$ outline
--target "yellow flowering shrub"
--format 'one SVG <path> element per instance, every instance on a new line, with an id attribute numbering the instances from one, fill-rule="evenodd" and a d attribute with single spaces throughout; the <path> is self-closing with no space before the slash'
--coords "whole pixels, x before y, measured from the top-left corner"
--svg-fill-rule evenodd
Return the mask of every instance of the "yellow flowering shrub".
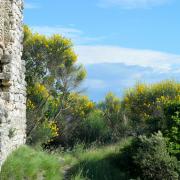
<path id="1" fill-rule="evenodd" d="M 168 103 L 171 100 L 180 100 L 180 83 L 178 83 L 174 81 L 162 81 L 162 82 L 149 85 L 145 84 L 138 84 L 133 88 L 129 89 L 126 93 L 122 102 L 122 106 L 126 115 L 133 123 L 134 124 L 141 124 L 143 127 L 144 125 L 142 124 L 148 122 L 154 119 L 155 123 L 160 123 L 155 125 L 158 127 L 158 126 L 163 123 L 159 121 L 162 120 L 162 122 L 164 117 L 163 112 L 164 114 L 163 109 L 164 105 Z"/>
<path id="2" fill-rule="evenodd" d="M 82 96 L 75 93 L 72 93 L 69 98 L 70 104 L 70 112 L 74 115 L 72 116 L 83 118 L 94 108 L 94 103 L 89 100 L 87 96 Z"/>
<path id="3" fill-rule="evenodd" d="M 51 131 L 52 135 L 52 137 L 57 137 L 59 134 L 59 128 L 57 126 L 56 122 L 52 121 L 50 122 L 49 123 L 49 127 Z"/>
<path id="4" fill-rule="evenodd" d="M 30 110 L 34 110 L 35 109 L 35 105 L 33 103 L 29 98 L 27 101 L 27 108 Z"/>
<path id="5" fill-rule="evenodd" d="M 36 83 L 34 86 L 28 87 L 27 92 L 28 96 L 27 103 L 27 109 L 31 111 L 32 111 L 44 100 L 45 102 L 48 97 L 49 99 L 49 93 L 47 89 L 44 85 L 40 83 Z"/>
<path id="6" fill-rule="evenodd" d="M 37 83 L 36 82 L 34 89 L 34 93 L 37 94 L 38 94 L 44 98 L 47 98 L 49 95 L 49 93 L 47 89 L 43 84 Z"/>

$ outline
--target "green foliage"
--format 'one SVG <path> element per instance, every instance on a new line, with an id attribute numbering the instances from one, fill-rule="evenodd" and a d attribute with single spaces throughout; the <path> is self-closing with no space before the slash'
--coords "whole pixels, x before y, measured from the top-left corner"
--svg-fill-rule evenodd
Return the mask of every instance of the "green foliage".
<path id="1" fill-rule="evenodd" d="M 73 50 L 73 45 L 71 41 L 59 35 L 54 35 L 50 37 L 45 36 L 37 33 L 32 33 L 28 26 L 24 26 L 24 43 L 23 58 L 26 62 L 27 99 L 27 130 L 28 142 L 34 143 L 38 140 L 34 137 L 39 137 L 40 133 L 43 135 L 42 139 L 48 135 L 51 140 L 51 135 L 44 133 L 51 131 L 51 127 L 43 132 L 40 129 L 44 126 L 45 122 L 51 123 L 51 121 L 55 122 L 58 125 L 62 118 L 61 114 L 68 114 L 69 110 L 69 100 L 71 97 L 71 92 L 79 91 L 79 87 L 86 76 L 86 72 L 83 66 L 77 64 L 77 56 Z M 33 136 L 33 134 L 38 134 L 38 136 Z M 63 116 L 63 118 L 67 118 L 67 116 Z M 41 132 L 36 132 L 40 130 Z"/>
<path id="2" fill-rule="evenodd" d="M 163 138 L 162 133 L 158 132 L 157 134 L 153 134 L 151 137 L 141 136 L 135 139 L 132 144 L 128 147 L 124 149 L 125 155 L 127 159 L 125 166 L 130 168 L 129 169 L 130 173 L 135 177 L 139 177 L 142 179 L 160 179 L 158 180 L 165 179 L 170 180 L 170 179 L 174 180 L 178 180 L 179 176 L 180 169 L 180 165 L 176 158 L 169 155 L 167 148 L 166 142 L 167 141 Z"/>
<path id="3" fill-rule="evenodd" d="M 71 41 L 59 35 L 55 35 L 48 37 L 32 32 L 26 25 L 24 28 L 24 46 L 23 57 L 26 61 L 27 101 L 27 129 L 28 143 L 45 147 L 52 147 L 60 146 L 69 149 L 75 148 L 70 152 L 63 152 L 63 167 L 61 167 L 69 178 L 80 179 L 128 179 L 132 178 L 151 179 L 178 179 L 180 171 L 177 159 L 173 157 L 174 155 L 180 160 L 180 84 L 173 81 L 165 81 L 151 85 L 142 84 L 138 84 L 133 88 L 127 91 L 122 100 L 122 101 L 112 93 L 108 93 L 103 101 L 96 105 L 87 97 L 79 94 L 81 84 L 86 76 L 86 72 L 83 66 L 77 64 L 77 56 L 73 50 L 73 45 Z M 12 154 L 3 167 L 1 175 L 1 179 L 9 177 L 16 179 L 39 179 L 42 175 L 46 179 L 59 179 L 62 175 L 59 170 L 60 166 L 57 157 L 47 155 L 46 153 L 36 152 L 26 147 L 24 147 Z M 136 135 L 143 134 L 151 137 L 141 136 L 133 141 L 132 144 L 122 150 L 116 149 L 117 145 L 113 146 L 105 147 L 99 149 L 95 148 L 88 151 L 83 150 L 93 144 L 95 146 L 107 143 L 117 142 L 121 138 L 130 135 Z M 29 160 L 29 154 L 36 156 Z M 150 135 L 160 130 L 162 133 Z M 82 148 L 76 144 L 84 143 Z M 64 166 L 72 166 L 67 170 Z M 13 136 L 13 131 L 8 135 Z M 14 174 L 15 169 L 18 173 Z M 169 140 L 166 141 L 163 136 Z M 23 163 L 28 161 L 27 165 Z"/>
<path id="4" fill-rule="evenodd" d="M 66 176 L 70 179 L 78 179 L 85 180 L 83 179 L 100 180 L 110 180 L 127 179 L 131 179 L 131 178 L 128 173 L 129 172 L 123 171 L 125 170 L 118 167 L 117 160 L 122 155 L 118 152 L 126 146 L 130 144 L 131 140 L 132 139 L 123 139 L 122 141 L 114 145 L 106 146 L 100 147 L 102 148 L 97 148 L 89 149 L 89 150 L 82 153 L 76 154 L 79 159 L 79 160 L 75 165 L 70 168 Z"/>
<path id="5" fill-rule="evenodd" d="M 168 101 L 168 104 L 167 102 L 165 108 L 165 112 L 167 119 L 167 129 L 163 132 L 165 136 L 169 139 L 169 147 L 170 152 L 178 157 L 179 160 L 180 158 L 180 101 L 178 100 L 174 100 L 176 101 Z"/>
<path id="6" fill-rule="evenodd" d="M 110 128 L 115 129 L 117 125 L 120 120 L 120 116 L 121 104 L 120 99 L 116 97 L 113 93 L 108 93 L 106 96 L 104 101 L 99 104 L 99 108 L 102 109 L 107 124 Z"/>
<path id="7" fill-rule="evenodd" d="M 180 157 L 180 119 L 179 112 L 175 115 L 177 116 L 172 116 L 173 125 L 168 131 L 167 136 L 169 137 L 170 141 L 171 152 L 178 155 L 179 159 Z"/>
<path id="8" fill-rule="evenodd" d="M 111 141 L 112 136 L 110 131 L 104 120 L 103 113 L 99 110 L 93 110 L 88 116 L 88 117 L 78 124 L 78 128 L 73 132 L 73 138 L 75 143 L 78 142 L 83 142 L 86 144 L 90 144 L 94 143 L 101 144 L 106 143 Z"/>
<path id="9" fill-rule="evenodd" d="M 50 155 L 46 153 L 40 151 L 36 151 L 28 147 L 24 146 L 25 147 L 22 147 L 16 151 L 11 155 L 8 158 L 4 165 L 2 166 L 2 170 L 0 174 L 0 179 L 3 180 L 10 180 L 8 179 L 19 180 L 25 179 L 32 180 L 40 179 L 53 180 L 62 179 L 62 172 L 60 172 L 60 163 L 57 157 L 53 155 Z"/>
<path id="10" fill-rule="evenodd" d="M 77 137 L 81 130 L 81 126 L 90 113 L 94 110 L 94 103 L 90 101 L 88 97 L 80 95 L 76 93 L 71 93 L 67 98 L 63 107 L 62 111 L 59 111 L 60 108 L 57 106 L 55 111 L 60 112 L 58 113 L 54 113 L 57 114 L 56 118 L 54 119 L 57 123 L 59 130 L 59 136 L 53 139 L 50 145 L 70 147 L 74 146 L 80 139 Z"/>
<path id="11" fill-rule="evenodd" d="M 52 129 L 50 127 L 50 122 L 45 121 L 43 122 L 37 126 L 35 130 L 33 131 L 32 135 L 28 138 L 28 142 L 29 144 L 38 146 L 46 143 L 50 141 L 50 139 L 54 137 L 53 134 Z"/>
<path id="12" fill-rule="evenodd" d="M 132 126 L 135 133 L 139 134 L 156 132 L 159 130 L 163 131 L 167 128 L 166 119 L 164 111 L 165 104 L 169 101 L 174 100 L 179 100 L 180 94 L 180 84 L 173 81 L 165 81 L 151 85 L 141 84 L 137 84 L 135 88 L 133 88 L 126 92 L 126 93 L 122 102 L 122 108 L 125 115 L 130 121 Z"/>
<path id="13" fill-rule="evenodd" d="M 26 179 L 31 180 L 37 180 L 41 179 L 50 180 L 73 179 L 79 179 L 83 180 L 85 179 L 102 180 L 106 179 L 110 180 L 125 179 L 130 179 L 130 178 L 126 171 L 124 171 L 117 166 L 116 160 L 120 155 L 118 151 L 128 145 L 131 141 L 131 139 L 125 139 L 120 142 L 114 145 L 106 146 L 99 148 L 94 148 L 86 150 L 82 149 L 82 146 L 79 146 L 72 151 L 62 151 L 58 153 L 54 154 L 50 154 L 43 152 L 39 150 L 34 150 L 26 146 L 22 147 L 14 152 L 7 160 L 3 166 L 0 175 L 0 180 L 7 180 L 11 179 L 16 180 Z"/>
<path id="14" fill-rule="evenodd" d="M 108 93 L 105 98 L 106 99 L 98 104 L 98 108 L 103 112 L 104 120 L 109 129 L 110 132 L 111 130 L 112 138 L 113 139 L 119 139 L 119 137 L 122 137 L 126 135 L 126 131 L 128 127 L 128 125 L 127 118 L 126 120 L 123 116 L 123 113 L 121 107 L 121 102 L 119 98 L 117 97 L 112 93 Z"/>
<path id="15" fill-rule="evenodd" d="M 34 35 L 26 25 L 24 28 L 25 37 L 24 35 L 24 46 L 23 57 L 26 61 L 26 80 L 29 86 L 39 81 L 49 87 L 47 88 L 52 91 L 53 90 L 60 93 L 67 93 L 72 90 L 73 90 L 79 86 L 84 78 L 86 77 L 86 73 L 82 65 L 77 65 L 77 57 L 73 50 L 73 45 L 71 41 L 59 35 L 55 35 L 48 37 L 35 33 Z"/>
<path id="16" fill-rule="evenodd" d="M 23 58 L 26 62 L 26 81 L 28 85 L 31 85 L 42 80 L 43 80 L 43 78 L 46 74 L 47 61 L 48 55 L 46 49 L 47 43 L 47 39 L 45 36 L 35 33 L 37 34 L 33 34 L 29 28 L 27 27 L 29 26 L 24 26 L 24 30 L 23 53 Z"/>
<path id="17" fill-rule="evenodd" d="M 135 140 L 130 138 L 121 140 L 120 142 L 113 145 L 98 147 L 93 147 L 89 149 L 84 149 L 84 146 L 78 145 L 71 151 L 62 151 L 58 152 L 54 155 L 45 153 L 38 150 L 33 150 L 27 147 L 23 147 L 13 153 L 8 159 L 3 166 L 0 175 L 0 179 L 5 180 L 11 178 L 19 180 L 24 178 L 36 180 L 40 179 L 43 176 L 45 180 L 68 179 L 80 179 L 82 180 L 86 179 L 101 180 L 108 179 L 106 180 L 127 179 L 163 179 L 167 180 L 172 179 L 174 180 L 178 178 L 179 168 L 177 160 L 169 155 L 166 146 L 166 142 L 161 133 L 159 133 L 149 138 L 142 136 Z"/>
<path id="18" fill-rule="evenodd" d="M 125 136 L 126 131 L 128 127 L 126 121 L 122 118 L 121 107 L 121 103 L 120 99 L 110 92 L 105 98 L 105 100 L 99 103 L 95 108 L 93 102 L 89 101 L 87 97 L 80 96 L 76 94 L 72 94 L 69 96 L 71 100 L 67 99 L 66 103 L 69 105 L 69 109 L 67 110 L 67 114 L 61 112 L 61 124 L 58 128 L 62 129 L 61 136 L 63 137 L 63 141 L 67 143 L 68 146 L 72 146 L 79 142 L 83 142 L 88 145 L 95 142 L 99 144 L 109 143 Z M 68 116 L 69 120 L 64 122 L 65 116 Z"/>
<path id="19" fill-rule="evenodd" d="M 47 122 L 48 120 L 45 115 L 49 105 L 51 99 L 48 91 L 44 85 L 39 83 L 35 83 L 33 86 L 29 86 L 28 90 L 27 91 L 28 95 L 27 104 L 27 134 L 28 138 L 27 140 L 28 143 L 32 142 L 34 143 L 39 140 L 35 138 L 34 134 L 39 133 L 36 131 L 40 130 L 39 127 L 39 126 L 44 127 L 45 121 Z M 50 129 L 49 130 L 50 132 Z"/>

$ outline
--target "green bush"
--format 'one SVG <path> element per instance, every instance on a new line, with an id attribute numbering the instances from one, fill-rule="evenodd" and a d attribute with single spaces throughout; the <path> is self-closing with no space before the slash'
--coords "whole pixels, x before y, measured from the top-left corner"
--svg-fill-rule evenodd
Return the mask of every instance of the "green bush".
<path id="1" fill-rule="evenodd" d="M 30 135 L 27 139 L 27 144 L 40 146 L 45 143 L 46 143 L 53 137 L 52 132 L 52 131 L 49 126 L 49 122 L 45 121 L 41 124 L 40 124 L 32 131 L 31 136 Z"/>
<path id="2" fill-rule="evenodd" d="M 81 130 L 79 136 L 79 138 L 82 138 L 83 136 L 84 141 L 88 143 L 97 142 L 106 143 L 104 142 L 110 141 L 111 137 L 110 131 L 109 131 L 108 127 L 105 122 L 101 111 L 97 110 L 96 110 L 90 114 L 86 120 L 82 123 Z"/>
<path id="3" fill-rule="evenodd" d="M 102 112 L 99 110 L 93 110 L 88 116 L 88 117 L 76 124 L 76 127 L 74 127 L 73 131 L 71 131 L 72 136 L 69 139 L 69 145 L 74 145 L 78 143 L 82 143 L 82 141 L 85 145 L 89 145 L 93 143 L 97 143 L 100 144 L 109 142 L 111 139 L 111 134 L 104 120 Z"/>
<path id="4" fill-rule="evenodd" d="M 126 118 L 130 121 L 132 128 L 136 134 L 141 135 L 139 134 L 159 132 L 159 130 L 163 132 L 167 127 L 167 118 L 166 120 L 167 115 L 164 111 L 164 108 L 169 101 L 178 100 L 179 100 L 180 94 L 180 83 L 173 81 L 162 81 L 162 82 L 150 85 L 144 84 L 139 83 L 133 88 L 126 92 L 122 102 L 122 110 L 124 113 Z"/>
<path id="5" fill-rule="evenodd" d="M 104 120 L 105 123 L 111 133 L 111 137 L 113 141 L 116 141 L 120 139 L 121 138 L 126 136 L 129 129 L 129 125 L 127 119 L 125 118 L 124 117 L 121 106 L 121 101 L 119 97 L 118 97 L 114 94 L 110 92 L 106 95 L 104 100 L 97 105 L 98 108 L 102 111 Z"/>
<path id="6" fill-rule="evenodd" d="M 127 148 L 126 148 L 125 152 L 128 157 L 129 162 L 126 166 L 129 164 L 131 166 L 130 170 L 134 177 L 138 177 L 142 179 L 157 180 L 178 180 L 180 171 L 180 165 L 176 158 L 169 155 L 166 144 L 166 140 L 163 137 L 161 132 L 159 132 L 149 137 L 149 138 L 145 136 L 141 136 L 135 139 L 131 145 Z"/>
<path id="7" fill-rule="evenodd" d="M 179 160 L 180 160 L 180 101 L 178 100 L 174 101 L 170 101 L 166 104 L 165 111 L 167 122 L 167 127 L 164 131 L 163 133 L 169 140 L 169 149 L 172 154 L 176 155 Z"/>

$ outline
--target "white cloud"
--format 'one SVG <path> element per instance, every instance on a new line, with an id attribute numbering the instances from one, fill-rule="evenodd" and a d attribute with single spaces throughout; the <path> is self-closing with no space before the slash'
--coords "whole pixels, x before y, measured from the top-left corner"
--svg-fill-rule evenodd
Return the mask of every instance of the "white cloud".
<path id="1" fill-rule="evenodd" d="M 127 9 L 146 8 L 151 8 L 155 6 L 158 6 L 166 4 L 172 1 L 173 0 L 99 0 L 98 6 L 99 5 L 101 7 L 120 6 L 119 7 Z"/>
<path id="2" fill-rule="evenodd" d="M 33 32 L 37 32 L 41 34 L 43 34 L 49 36 L 53 34 L 61 34 L 61 35 L 66 37 L 72 39 L 72 41 L 76 44 L 84 44 L 93 42 L 97 42 L 105 38 L 106 37 L 94 37 L 84 36 L 84 32 L 78 29 L 71 27 L 53 26 L 55 27 L 47 26 L 31 26 Z"/>
<path id="3" fill-rule="evenodd" d="M 34 3 L 25 2 L 25 9 L 35 9 L 39 8 L 39 5 L 38 5 Z"/>
<path id="4" fill-rule="evenodd" d="M 123 63 L 126 65 L 137 65 L 143 67 L 148 67 L 152 68 L 157 71 L 162 72 L 166 72 L 170 71 L 176 67 L 180 67 L 180 55 L 178 55 L 166 53 L 156 51 L 148 50 L 131 49 L 114 46 L 75 46 L 75 50 L 79 57 L 79 62 L 83 63 L 84 64 L 88 64 L 109 63 Z"/>
<path id="5" fill-rule="evenodd" d="M 137 65 L 143 67 L 148 67 L 152 68 L 157 71 L 162 72 L 166 72 L 170 71 L 176 67 L 180 67 L 180 55 L 178 55 L 166 53 L 155 51 L 149 50 L 133 49 L 120 47 L 116 46 L 94 45 L 85 45 L 83 44 L 96 43 L 106 37 L 89 37 L 85 36 L 83 31 L 80 30 L 70 26 L 71 27 L 54 26 L 56 27 L 42 26 L 31 26 L 34 32 L 38 32 L 49 36 L 53 34 L 60 34 L 68 38 L 72 39 L 73 42 L 75 42 L 75 50 L 76 52 L 79 56 L 79 62 L 86 64 L 109 63 L 123 63 L 126 65 Z"/>

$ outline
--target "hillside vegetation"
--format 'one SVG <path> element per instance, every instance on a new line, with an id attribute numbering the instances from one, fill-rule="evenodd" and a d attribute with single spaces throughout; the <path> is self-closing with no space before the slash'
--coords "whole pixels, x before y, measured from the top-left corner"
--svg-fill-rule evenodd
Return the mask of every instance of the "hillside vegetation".
<path id="1" fill-rule="evenodd" d="M 35 150 L 30 147 L 26 146 L 22 147 L 14 152 L 8 159 L 2 167 L 2 171 L 0 175 L 0 179 L 4 180 L 11 179 L 18 180 L 23 179 L 34 180 L 44 179 L 49 180 L 72 179 L 91 179 L 100 180 L 109 179 L 107 180 L 125 179 L 129 176 L 127 172 L 119 168 L 117 160 L 121 155 L 121 149 L 131 143 L 131 139 L 125 139 L 120 143 L 115 144 L 98 148 L 93 147 L 87 150 L 82 149 L 83 145 L 78 145 L 73 151 L 61 152 L 57 152 L 54 154 L 50 154 L 43 152 L 39 150 Z"/>
<path id="2" fill-rule="evenodd" d="M 42 180 L 77 179 L 98 180 L 140 179 L 155 180 L 180 180 L 180 83 L 172 80 L 166 80 L 155 84 L 138 83 L 133 87 L 125 91 L 124 95 L 120 98 L 110 91 L 101 102 L 94 102 L 82 94 L 83 89 L 81 85 L 86 77 L 86 72 L 83 66 L 77 63 L 77 56 L 73 50 L 73 45 L 71 41 L 59 35 L 55 35 L 48 37 L 33 32 L 25 25 L 24 48 L 23 57 L 26 61 L 27 101 L 27 145 L 17 150 L 10 156 L 2 167 L 2 171 L 0 176 L 2 180 Z"/>

